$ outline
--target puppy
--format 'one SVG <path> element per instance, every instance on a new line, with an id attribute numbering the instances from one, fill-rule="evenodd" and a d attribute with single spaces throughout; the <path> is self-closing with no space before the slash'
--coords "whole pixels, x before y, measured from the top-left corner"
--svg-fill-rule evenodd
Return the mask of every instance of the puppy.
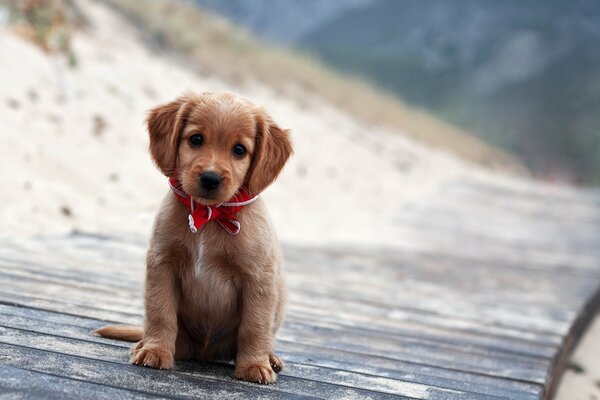
<path id="1" fill-rule="evenodd" d="M 105 337 L 138 342 L 131 348 L 131 363 L 161 369 L 172 369 L 175 360 L 235 360 L 235 377 L 246 381 L 266 384 L 275 382 L 277 372 L 283 368 L 283 363 L 273 352 L 274 338 L 284 316 L 285 290 L 281 269 L 281 250 L 259 194 L 276 179 L 292 152 L 292 147 L 288 132 L 280 128 L 265 111 L 243 98 L 232 93 L 218 92 L 184 96 L 172 102 L 153 108 L 147 119 L 151 155 L 159 169 L 168 177 L 171 188 L 163 201 L 156 219 L 148 252 L 145 288 L 145 328 L 122 325 L 108 326 L 95 331 Z"/>

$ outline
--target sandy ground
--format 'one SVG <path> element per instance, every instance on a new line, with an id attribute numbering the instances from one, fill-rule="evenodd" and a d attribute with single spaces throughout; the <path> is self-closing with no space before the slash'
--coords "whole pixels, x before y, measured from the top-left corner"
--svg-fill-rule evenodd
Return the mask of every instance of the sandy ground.
<path id="1" fill-rule="evenodd" d="M 0 225 L 0 236 L 65 233 L 76 229 L 101 233 L 116 232 L 148 235 L 157 206 L 167 188 L 167 181 L 153 166 L 148 155 L 144 119 L 147 110 L 158 103 L 169 101 L 185 91 L 232 90 L 264 105 L 281 126 L 291 128 L 296 151 L 279 180 L 263 194 L 280 236 L 284 241 L 307 244 L 366 244 L 395 246 L 399 235 L 391 217 L 403 204 L 435 192 L 436 188 L 460 175 L 481 173 L 448 155 L 425 147 L 396 132 L 364 123 L 307 93 L 301 104 L 255 82 L 233 86 L 214 76 L 199 75 L 173 57 L 150 50 L 131 27 L 111 11 L 89 0 L 78 0 L 92 22 L 91 26 L 75 35 L 73 44 L 78 63 L 77 69 L 70 69 L 60 57 L 50 56 L 14 34 L 5 26 L 0 26 Z M 575 358 L 585 368 L 585 373 L 567 372 L 559 399 L 592 399 L 592 393 L 600 398 L 598 362 L 592 356 L 599 354 L 600 323 L 597 323 Z"/>
<path id="2" fill-rule="evenodd" d="M 564 375 L 556 397 L 557 400 L 596 400 L 600 399 L 600 315 L 597 315 L 590 328 L 586 333 L 572 357 L 570 365 Z"/>
<path id="3" fill-rule="evenodd" d="M 151 164 L 146 148 L 147 140 L 143 122 L 147 110 L 158 103 L 169 101 L 185 91 L 234 90 L 265 106 L 282 126 L 292 128 L 296 153 L 277 183 L 265 192 L 273 218 L 284 240 L 315 243 L 340 242 L 393 243 L 394 229 L 392 224 L 378 224 L 402 202 L 430 192 L 442 182 L 466 169 L 449 156 L 436 153 L 383 128 L 364 124 L 309 95 L 302 105 L 278 94 L 266 86 L 255 84 L 233 87 L 213 76 L 200 76 L 164 55 L 156 55 L 140 42 L 132 28 L 97 3 L 82 1 L 83 7 L 91 15 L 92 27 L 74 36 L 74 47 L 79 65 L 77 69 L 68 69 L 62 59 L 50 57 L 4 29 L 0 37 L 0 74 L 5 78 L 1 86 L 0 110 L 3 142 L 0 196 L 9 207 L 1 207 L 4 232 L 24 234 L 56 232 L 77 229 L 105 232 L 123 231 L 148 232 L 157 205 L 166 187 L 166 181 Z"/>

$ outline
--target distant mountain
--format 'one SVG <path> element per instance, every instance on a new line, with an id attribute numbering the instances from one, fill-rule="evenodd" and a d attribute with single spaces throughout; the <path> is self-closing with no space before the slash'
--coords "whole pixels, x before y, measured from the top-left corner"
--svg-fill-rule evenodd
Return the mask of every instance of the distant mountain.
<path id="1" fill-rule="evenodd" d="M 450 121 L 473 131 L 490 142 L 517 152 L 539 175 L 600 183 L 600 0 L 427 0 L 286 1 L 238 0 L 234 1 L 198 0 L 199 4 L 223 14 L 269 40 L 291 45 L 313 54 L 337 69 L 363 77 L 415 105 L 429 110 Z"/>
<path id="2" fill-rule="evenodd" d="M 360 7 L 374 3 L 378 0 L 350 0 L 334 1 L 312 0 L 291 1 L 287 0 L 270 0 L 266 1 L 256 0 L 193 0 L 204 8 L 212 10 L 227 17 L 251 31 L 266 39 L 277 43 L 294 44 L 300 42 L 303 37 L 325 25 L 331 20 L 336 18 L 340 15 Z"/>

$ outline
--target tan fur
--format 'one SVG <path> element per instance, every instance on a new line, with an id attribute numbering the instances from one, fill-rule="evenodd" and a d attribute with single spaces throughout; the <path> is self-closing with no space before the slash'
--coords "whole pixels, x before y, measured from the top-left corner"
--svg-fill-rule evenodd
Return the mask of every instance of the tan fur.
<path id="1" fill-rule="evenodd" d="M 172 368 L 175 359 L 218 360 L 236 360 L 235 377 L 251 382 L 272 383 L 283 364 L 273 352 L 274 338 L 284 316 L 285 290 L 281 269 L 282 258 L 279 245 L 261 199 L 243 208 L 237 215 L 242 227 L 238 235 L 231 236 L 216 222 L 208 222 L 196 235 L 190 232 L 187 222 L 188 210 L 169 192 L 164 199 L 156 220 L 147 256 L 145 299 L 146 317 L 142 338 L 140 328 L 117 326 L 104 327 L 95 332 L 101 335 L 124 340 L 140 340 L 131 349 L 131 363 L 157 368 Z M 201 95 L 188 95 L 152 110 L 148 118 L 151 154 L 158 167 L 167 176 L 176 170 L 185 191 L 200 203 L 212 205 L 227 201 L 245 184 L 253 194 L 259 193 L 275 179 L 293 151 L 288 132 L 279 128 L 265 111 L 239 96 L 229 93 L 206 93 Z M 202 198 L 198 188 L 198 175 L 207 170 L 219 172 L 223 179 L 222 187 L 214 198 Z M 189 136 L 200 132 L 205 136 L 205 142 L 198 149 L 188 144 Z M 231 149 L 236 143 L 247 147 L 248 155 L 242 158 L 232 156 Z"/>
<path id="2" fill-rule="evenodd" d="M 104 337 L 114 339 L 135 342 L 142 340 L 143 336 L 143 328 L 137 326 L 125 325 L 115 325 L 111 326 L 107 326 L 99 329 L 93 332 Z"/>

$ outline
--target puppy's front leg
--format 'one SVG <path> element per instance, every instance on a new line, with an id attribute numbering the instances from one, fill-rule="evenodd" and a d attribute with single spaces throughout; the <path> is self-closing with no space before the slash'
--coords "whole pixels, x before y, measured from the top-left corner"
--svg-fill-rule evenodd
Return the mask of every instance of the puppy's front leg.
<path id="1" fill-rule="evenodd" d="M 272 368 L 270 363 L 273 347 L 273 338 L 272 329 L 277 298 L 273 281 L 261 280 L 244 283 L 242 291 L 242 316 L 238 334 L 238 350 L 234 374 L 236 378 L 251 382 L 266 384 L 275 382 L 276 375 Z"/>
<path id="2" fill-rule="evenodd" d="M 131 363 L 161 369 L 169 369 L 173 367 L 177 333 L 177 296 L 173 266 L 153 259 L 149 255 L 147 265 L 145 296 L 145 307 L 146 315 L 143 340 L 134 345 L 131 350 Z"/>

